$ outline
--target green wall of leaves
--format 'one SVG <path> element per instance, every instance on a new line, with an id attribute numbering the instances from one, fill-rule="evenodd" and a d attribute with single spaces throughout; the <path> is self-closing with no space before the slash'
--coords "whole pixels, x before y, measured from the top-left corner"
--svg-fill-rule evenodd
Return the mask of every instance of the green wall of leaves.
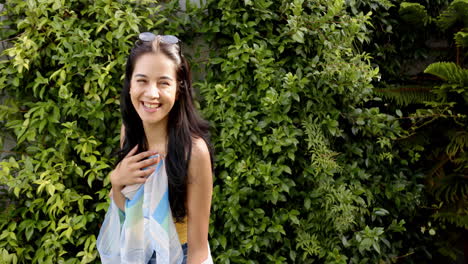
<path id="1" fill-rule="evenodd" d="M 13 46 L 4 52 L 9 58 L 0 63 L 0 93 L 7 98 L 0 109 L 1 139 L 11 134 L 19 143 L 0 164 L 0 183 L 8 185 L 11 205 L 2 212 L 0 224 L 0 258 L 7 263 L 84 263 L 99 262 L 95 246 L 96 237 L 107 206 L 108 180 L 118 142 L 120 126 L 118 96 L 123 77 L 125 58 L 138 33 L 144 31 L 178 35 L 192 51 L 190 59 L 196 70 L 206 75 L 194 85 L 200 95 L 200 111 L 213 124 L 212 137 L 216 158 L 214 192 L 210 230 L 210 242 L 215 263 L 392 263 L 398 260 L 413 263 L 429 258 L 422 243 L 430 235 L 421 233 L 418 226 L 412 225 L 423 192 L 422 175 L 409 170 L 408 165 L 415 159 L 413 151 L 398 148 L 394 141 L 403 133 L 396 117 L 382 112 L 370 102 L 374 99 L 372 81 L 379 78 L 378 70 L 371 65 L 371 57 L 355 48 L 368 39 L 371 13 L 349 12 L 351 2 L 342 0 L 296 1 L 235 1 L 231 0 L 209 1 L 202 10 L 188 4 L 185 11 L 179 10 L 178 0 L 160 5 L 150 1 L 59 1 L 12 1 L 6 4 L 8 20 L 1 23 L 11 27 L 1 33 Z M 197 39 L 209 44 L 208 55 L 197 43 Z"/>
<path id="2" fill-rule="evenodd" d="M 358 51 L 354 45 L 367 39 L 370 14 L 349 15 L 345 1 L 293 1 L 289 2 L 259 1 L 219 1 L 209 6 L 206 30 L 214 47 L 205 83 L 199 86 L 205 101 L 204 114 L 215 124 L 214 141 L 217 152 L 217 175 L 215 185 L 215 202 L 213 206 L 212 243 L 215 250 L 222 249 L 218 259 L 222 263 L 313 263 L 390 263 L 420 250 L 411 238 L 420 234 L 406 229 L 406 222 L 410 222 L 419 203 L 422 186 L 418 183 L 422 176 L 407 170 L 408 156 L 393 147 L 393 142 L 402 131 L 396 118 L 380 112 L 378 108 L 366 106 L 373 97 L 371 81 L 378 79 L 378 72 L 371 65 L 367 55 Z"/>
<path id="3" fill-rule="evenodd" d="M 118 145 L 119 117 L 119 94 L 127 52 L 140 28 L 152 28 L 165 20 L 158 12 L 160 6 L 128 1 L 7 1 L 5 8 L 9 19 L 4 21 L 12 29 L 3 35 L 13 46 L 3 52 L 9 59 L 1 62 L 0 86 L 1 92 L 6 98 L 0 112 L 2 135 L 13 134 L 18 144 L 1 163 L 0 182 L 10 187 L 12 204 L 0 224 L 0 259 L 9 263 L 88 263 L 96 259 L 95 240 L 107 205 L 108 181 L 106 177 L 113 163 L 113 153 Z"/>

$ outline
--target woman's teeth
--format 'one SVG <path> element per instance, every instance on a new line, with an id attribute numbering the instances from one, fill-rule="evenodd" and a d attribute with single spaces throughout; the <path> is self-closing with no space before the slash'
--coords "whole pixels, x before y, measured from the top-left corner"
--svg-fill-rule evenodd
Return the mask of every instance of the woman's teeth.
<path id="1" fill-rule="evenodd" d="M 162 104 L 153 104 L 145 102 L 143 102 L 143 105 L 148 108 L 154 108 L 152 109 L 157 108 Z"/>

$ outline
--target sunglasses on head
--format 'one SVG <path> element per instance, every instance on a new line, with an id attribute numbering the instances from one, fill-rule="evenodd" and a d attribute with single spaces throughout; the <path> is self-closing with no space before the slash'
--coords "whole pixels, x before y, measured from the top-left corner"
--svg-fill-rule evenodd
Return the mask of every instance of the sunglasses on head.
<path id="1" fill-rule="evenodd" d="M 180 41 L 176 36 L 172 35 L 156 35 L 150 32 L 144 32 L 139 34 L 139 39 L 140 41 L 149 42 L 153 41 L 157 38 L 159 38 L 160 42 L 162 42 L 168 44 L 178 44 Z"/>

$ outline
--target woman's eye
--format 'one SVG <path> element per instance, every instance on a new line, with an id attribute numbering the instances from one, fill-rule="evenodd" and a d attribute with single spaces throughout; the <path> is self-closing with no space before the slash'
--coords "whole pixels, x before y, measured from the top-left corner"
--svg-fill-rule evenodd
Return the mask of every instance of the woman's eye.
<path id="1" fill-rule="evenodd" d="M 146 83 L 146 80 L 140 79 L 141 80 L 137 80 L 137 83 Z"/>
<path id="2" fill-rule="evenodd" d="M 160 84 L 164 86 L 168 86 L 171 85 L 167 82 L 164 82 Z"/>

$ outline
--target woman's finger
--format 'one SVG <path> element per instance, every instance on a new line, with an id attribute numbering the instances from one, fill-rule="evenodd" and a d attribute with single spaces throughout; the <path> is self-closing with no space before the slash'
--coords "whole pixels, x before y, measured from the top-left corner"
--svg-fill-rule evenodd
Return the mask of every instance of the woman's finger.
<path id="1" fill-rule="evenodd" d="M 145 183 L 147 179 L 144 177 L 140 177 L 135 179 L 136 181 L 136 183 Z"/>
<path id="2" fill-rule="evenodd" d="M 163 158 L 163 156 L 161 155 L 159 155 L 155 158 L 157 159 L 157 163 L 159 163 Z"/>
<path id="3" fill-rule="evenodd" d="M 137 162 L 138 162 L 144 159 L 153 155 L 157 154 L 157 152 L 151 151 L 144 151 L 146 152 L 142 152 L 135 155 L 131 157 L 130 157 L 132 161 Z"/>
<path id="4" fill-rule="evenodd" d="M 135 147 L 134 147 L 129 151 L 125 157 L 126 158 L 132 156 L 137 152 L 138 146 L 139 145 L 135 145 Z"/>
<path id="5" fill-rule="evenodd" d="M 151 168 L 145 171 L 146 173 L 145 177 L 147 177 L 151 175 L 155 172 L 156 168 L 157 167 L 152 167 L 154 168 Z"/>
<path id="6" fill-rule="evenodd" d="M 130 180 L 129 181 L 128 185 L 138 184 L 139 183 L 145 183 L 147 179 L 146 177 L 135 177 Z"/>
<path id="7" fill-rule="evenodd" d="M 159 157 L 154 157 L 156 158 L 151 158 L 143 160 L 139 162 L 138 163 L 138 168 L 141 169 L 145 168 L 152 165 L 157 164 L 159 161 Z"/>
<path id="8" fill-rule="evenodd" d="M 137 177 L 147 177 L 152 174 L 155 170 L 155 168 L 150 168 L 146 170 L 141 170 L 137 173 L 134 175 Z"/>

